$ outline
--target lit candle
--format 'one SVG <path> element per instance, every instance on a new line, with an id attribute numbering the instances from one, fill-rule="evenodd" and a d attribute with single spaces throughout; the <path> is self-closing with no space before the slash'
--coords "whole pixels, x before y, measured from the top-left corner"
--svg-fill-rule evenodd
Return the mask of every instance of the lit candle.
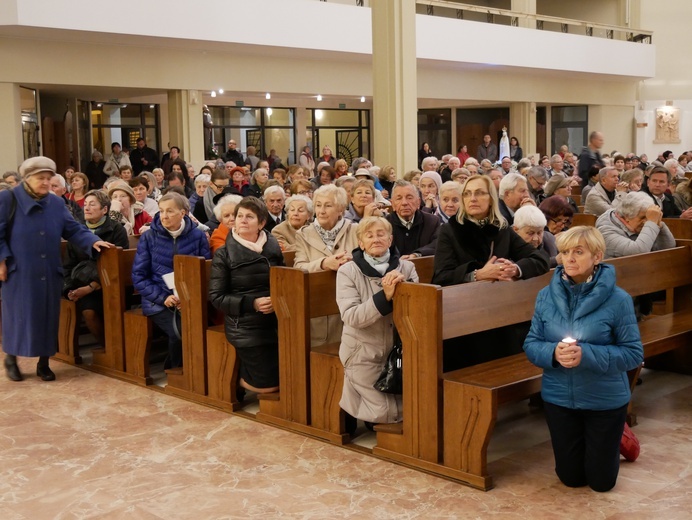
<path id="1" fill-rule="evenodd" d="M 568 345 L 572 345 L 576 344 L 577 341 L 573 338 L 569 336 L 567 337 L 562 339 L 562 342 L 568 344 Z"/>

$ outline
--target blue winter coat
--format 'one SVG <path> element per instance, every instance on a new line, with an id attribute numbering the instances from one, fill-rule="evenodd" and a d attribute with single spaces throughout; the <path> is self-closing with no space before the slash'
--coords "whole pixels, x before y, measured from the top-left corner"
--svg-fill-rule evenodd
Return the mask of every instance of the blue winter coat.
<path id="1" fill-rule="evenodd" d="M 530 361 L 544 370 L 542 382 L 542 397 L 547 402 L 572 409 L 595 410 L 609 410 L 619 408 L 630 401 L 630 388 L 626 372 L 640 365 L 643 360 L 643 348 L 631 297 L 624 291 L 616 286 L 615 267 L 602 263 L 591 282 L 574 285 L 563 277 L 563 266 L 557 267 L 549 285 L 539 292 L 530 331 L 524 343 L 524 349 Z M 568 336 L 575 338 L 582 349 L 582 360 L 578 367 L 566 369 L 554 360 L 554 352 L 558 342 Z"/>
<path id="2" fill-rule="evenodd" d="M 142 297 L 142 314 L 149 316 L 165 310 L 164 302 L 173 292 L 166 285 L 162 278 L 163 275 L 173 272 L 174 255 L 202 256 L 207 259 L 211 259 L 209 244 L 206 234 L 197 228 L 188 216 L 184 217 L 185 227 L 182 234 L 174 239 L 161 223 L 158 213 L 154 218 L 150 229 L 141 235 L 133 263 L 132 274 L 133 285 Z"/>
<path id="3" fill-rule="evenodd" d="M 56 353 L 63 274 L 61 248 L 61 238 L 68 240 L 87 255 L 91 255 L 93 244 L 100 239 L 72 217 L 62 198 L 50 194 L 39 201 L 31 198 L 24 188 L 24 183 L 11 190 L 0 192 L 0 260 L 6 260 L 8 274 L 7 281 L 2 283 L 2 344 L 4 352 L 8 354 L 28 357 L 51 356 Z M 7 225 L 11 206 L 12 192 L 16 198 L 16 208 L 9 243 L 6 239 Z"/>

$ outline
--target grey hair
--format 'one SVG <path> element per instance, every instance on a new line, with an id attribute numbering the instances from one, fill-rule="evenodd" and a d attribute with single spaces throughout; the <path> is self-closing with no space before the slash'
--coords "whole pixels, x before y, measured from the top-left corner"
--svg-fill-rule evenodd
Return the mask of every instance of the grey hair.
<path id="1" fill-rule="evenodd" d="M 547 220 L 543 212 L 538 208 L 532 205 L 526 205 L 521 207 L 515 212 L 513 225 L 516 229 L 520 229 L 524 227 L 540 227 L 542 230 L 547 224 Z"/>
<path id="2" fill-rule="evenodd" d="M 397 188 L 413 188 L 417 197 L 420 197 L 418 190 L 412 183 L 403 179 L 398 179 L 393 183 L 391 191 L 391 198 L 394 198 L 394 193 Z"/>
<path id="3" fill-rule="evenodd" d="M 222 217 L 223 208 L 228 205 L 232 205 L 235 206 L 242 201 L 243 197 L 239 195 L 235 194 L 229 194 L 220 198 L 213 210 L 216 219 L 220 222 Z"/>
<path id="4" fill-rule="evenodd" d="M 441 157 L 442 162 L 446 163 L 453 157 L 455 157 L 451 154 L 446 154 Z"/>
<path id="5" fill-rule="evenodd" d="M 319 197 L 331 197 L 338 206 L 340 206 L 342 211 L 345 211 L 348 203 L 348 197 L 345 189 L 332 184 L 324 185 L 313 192 L 313 202 Z"/>
<path id="6" fill-rule="evenodd" d="M 499 189 L 499 197 L 503 198 L 507 192 L 514 190 L 519 182 L 522 181 L 526 182 L 526 178 L 522 175 L 518 173 L 507 173 L 500 182 Z"/>
<path id="7" fill-rule="evenodd" d="M 429 156 L 424 158 L 421 164 L 422 169 L 425 169 L 426 165 L 431 163 L 438 164 L 439 162 L 437 158 L 432 156 Z"/>
<path id="8" fill-rule="evenodd" d="M 293 202 L 305 202 L 308 212 L 312 216 L 314 213 L 314 209 L 312 200 L 308 197 L 304 195 L 292 195 L 291 197 L 287 198 L 285 202 L 285 207 L 287 211 Z"/>
<path id="9" fill-rule="evenodd" d="M 355 177 L 349 176 L 342 176 L 337 179 L 336 178 L 335 185 L 338 187 L 343 188 L 345 183 L 352 183 L 356 181 Z"/>
<path id="10" fill-rule="evenodd" d="M 186 197 L 175 192 L 167 193 L 158 201 L 159 205 L 163 202 L 171 200 L 175 203 L 176 207 L 180 210 L 185 210 L 188 214 L 190 210 L 189 200 Z"/>
<path id="11" fill-rule="evenodd" d="M 66 181 L 64 177 L 62 175 L 58 174 L 58 175 L 53 176 L 57 178 L 58 182 L 62 188 L 66 188 Z"/>
<path id="12" fill-rule="evenodd" d="M 355 171 L 360 168 L 362 164 L 369 162 L 367 158 L 361 157 L 356 157 L 352 162 L 352 167 L 353 171 Z"/>
<path id="13" fill-rule="evenodd" d="M 611 166 L 607 166 L 599 170 L 599 180 L 604 180 L 607 175 L 610 172 L 615 170 L 616 171 L 615 167 Z"/>
<path id="14" fill-rule="evenodd" d="M 464 166 L 471 164 L 475 164 L 476 166 L 480 166 L 478 160 L 472 157 L 469 157 L 464 163 L 463 167 Z"/>
<path id="15" fill-rule="evenodd" d="M 263 198 L 265 199 L 271 195 L 275 193 L 277 194 L 281 194 L 285 201 L 286 194 L 282 186 L 273 185 L 266 188 L 263 194 Z"/>
<path id="16" fill-rule="evenodd" d="M 518 162 L 517 166 L 517 170 L 519 171 L 524 168 L 528 167 L 532 167 L 531 160 L 527 158 L 523 158 Z"/>
<path id="17" fill-rule="evenodd" d="M 624 218 L 629 219 L 636 217 L 641 212 L 649 208 L 653 203 L 653 201 L 649 195 L 640 191 L 632 191 L 619 198 L 617 198 L 614 205 L 617 213 Z"/>
<path id="18" fill-rule="evenodd" d="M 252 174 L 251 180 L 256 183 L 256 181 L 258 173 L 265 173 L 268 175 L 269 173 L 267 169 L 263 168 L 257 168 Z"/>
<path id="19" fill-rule="evenodd" d="M 441 186 L 439 190 L 439 196 L 442 196 L 442 193 L 449 191 L 455 191 L 460 197 L 462 194 L 462 187 L 460 183 L 455 181 L 445 181 Z"/>
<path id="20" fill-rule="evenodd" d="M 459 166 L 461 166 L 461 162 L 459 158 L 455 156 L 453 156 L 449 158 L 447 162 L 448 165 L 448 167 L 451 162 L 455 162 L 459 164 Z"/>
<path id="21" fill-rule="evenodd" d="M 548 175 L 546 171 L 543 167 L 537 166 L 532 166 L 529 170 L 526 177 L 533 178 L 539 180 L 548 180 Z"/>
<path id="22" fill-rule="evenodd" d="M 551 157 L 550 162 L 552 165 L 553 163 L 563 159 L 561 155 L 559 154 L 555 154 Z"/>
<path id="23" fill-rule="evenodd" d="M 194 180 L 195 187 L 198 183 L 200 183 L 205 182 L 210 184 L 211 180 L 211 176 L 208 174 L 201 174 L 197 176 L 196 176 Z"/>
<path id="24" fill-rule="evenodd" d="M 675 159 L 669 159 L 665 161 L 663 165 L 665 168 L 670 169 L 670 168 L 675 166 L 676 170 L 679 165 L 678 161 Z"/>

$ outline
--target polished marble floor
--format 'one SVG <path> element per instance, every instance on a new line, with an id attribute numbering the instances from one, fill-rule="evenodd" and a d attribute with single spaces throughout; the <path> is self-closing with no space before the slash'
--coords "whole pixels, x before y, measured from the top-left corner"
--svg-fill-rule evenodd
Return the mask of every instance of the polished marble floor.
<path id="1" fill-rule="evenodd" d="M 331 518 L 427 518 L 692 519 L 692 377 L 656 372 L 644 373 L 644 384 L 634 393 L 640 424 L 634 429 L 642 444 L 641 458 L 634 464 L 623 463 L 617 487 L 607 494 L 563 487 L 554 476 L 552 456 L 542 413 L 530 410 L 524 402 L 504 409 L 490 448 L 490 468 L 498 486 L 486 493 L 347 450 L 112 379 L 54 361 L 57 381 L 45 384 L 32 375 L 19 384 L 0 378 L 0 519 L 122 519 Z M 36 367 L 31 360 L 21 360 L 21 367 L 27 375 Z"/>

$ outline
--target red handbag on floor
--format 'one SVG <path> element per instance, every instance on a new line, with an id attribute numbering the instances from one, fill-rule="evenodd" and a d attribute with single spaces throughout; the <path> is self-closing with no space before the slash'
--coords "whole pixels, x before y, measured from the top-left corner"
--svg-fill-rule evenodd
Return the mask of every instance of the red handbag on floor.
<path id="1" fill-rule="evenodd" d="M 623 434 L 620 445 L 620 453 L 627 461 L 632 462 L 636 461 L 640 453 L 640 444 L 637 438 L 627 423 L 625 423 Z"/>

